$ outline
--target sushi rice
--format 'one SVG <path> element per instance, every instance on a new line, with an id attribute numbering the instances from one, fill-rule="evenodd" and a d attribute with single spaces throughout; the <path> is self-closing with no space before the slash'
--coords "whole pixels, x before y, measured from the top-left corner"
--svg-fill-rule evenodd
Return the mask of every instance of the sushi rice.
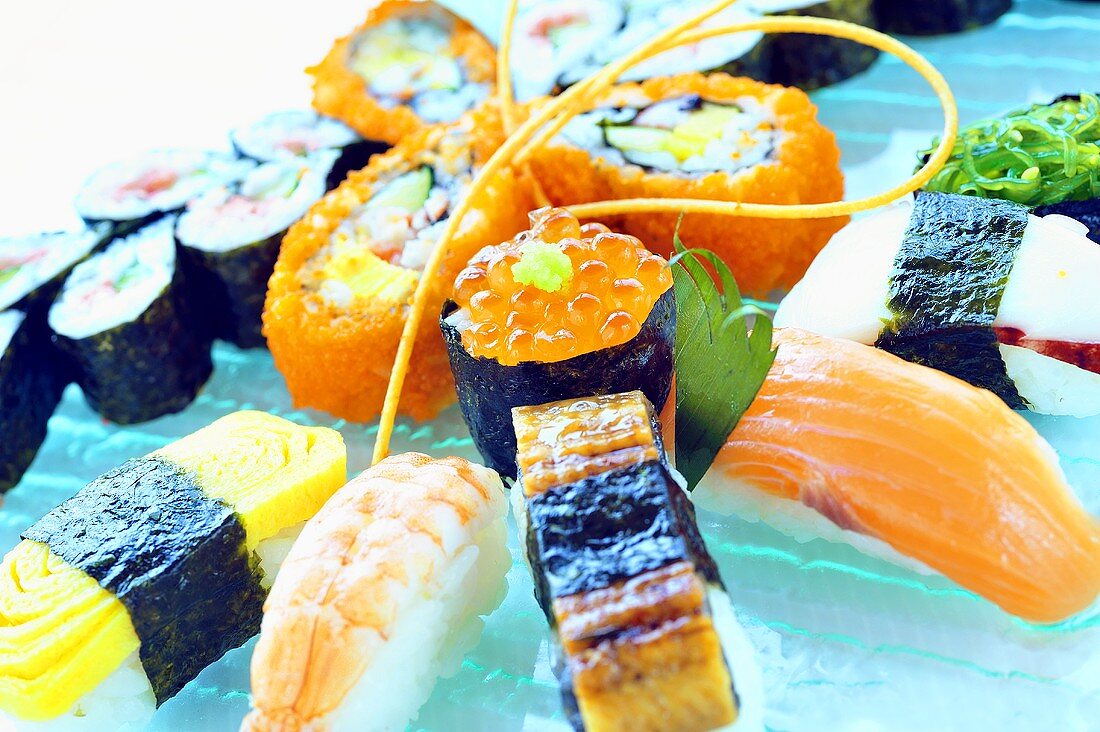
<path id="1" fill-rule="evenodd" d="M 359 134 L 340 121 L 322 116 L 311 110 L 290 110 L 269 114 L 252 124 L 235 129 L 230 135 L 233 146 L 240 155 L 261 162 L 269 162 L 282 159 L 304 157 L 323 150 L 339 150 L 362 140 Z"/>
<path id="2" fill-rule="evenodd" d="M 56 232 L 0 238 L 0 310 L 25 303 L 56 279 L 63 278 L 68 270 L 91 253 L 106 237 L 106 227 L 98 226 L 77 231 Z M 52 291 L 47 297 L 52 297 Z"/>

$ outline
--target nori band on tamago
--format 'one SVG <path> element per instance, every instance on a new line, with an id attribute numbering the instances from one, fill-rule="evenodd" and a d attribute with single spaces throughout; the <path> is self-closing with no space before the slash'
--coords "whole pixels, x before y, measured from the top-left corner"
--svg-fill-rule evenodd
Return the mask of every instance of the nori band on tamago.
<path id="1" fill-rule="evenodd" d="M 840 82 L 868 68 L 879 57 L 879 51 L 850 40 L 806 34 L 775 34 L 764 39 L 770 48 L 770 70 L 764 81 L 813 90 Z M 810 6 L 773 14 L 779 16 L 796 16 L 817 17 L 847 21 L 870 27 L 875 26 L 872 0 L 827 0 Z"/>
<path id="2" fill-rule="evenodd" d="M 173 696 L 201 670 L 258 632 L 265 593 L 260 584 L 260 575 L 245 549 L 245 530 L 229 505 L 205 495 L 191 472 L 160 458 L 134 459 L 100 477 L 27 530 L 22 538 L 47 544 L 52 552 L 98 581 L 106 589 L 115 594 L 128 611 L 140 641 L 140 657 L 159 705 Z"/>
<path id="3" fill-rule="evenodd" d="M 460 330 L 445 320 L 458 307 L 449 300 L 443 307 L 440 323 L 457 389 L 460 408 L 475 445 L 489 466 L 505 477 L 516 477 L 516 440 L 511 411 L 512 407 L 537 405 L 565 399 L 641 390 L 654 405 L 664 405 L 671 387 L 675 331 L 675 304 L 673 288 L 668 288 L 656 302 L 637 335 L 625 343 L 556 362 L 522 362 L 513 366 L 506 366 L 493 359 L 472 356 L 463 346 Z"/>
<path id="4" fill-rule="evenodd" d="M 1009 202 L 961 195 L 924 192 L 917 198 L 891 275 L 889 308 L 894 318 L 886 324 L 875 345 L 906 360 L 938 369 L 979 387 L 993 391 L 1015 410 L 1026 406 L 1009 376 L 1001 357 L 993 324 L 1028 221 L 1028 208 Z"/>

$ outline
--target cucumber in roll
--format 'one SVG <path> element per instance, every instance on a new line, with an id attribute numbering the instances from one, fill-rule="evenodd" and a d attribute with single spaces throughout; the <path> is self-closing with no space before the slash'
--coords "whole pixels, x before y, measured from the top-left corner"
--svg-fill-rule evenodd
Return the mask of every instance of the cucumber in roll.
<path id="1" fill-rule="evenodd" d="M 655 403 L 664 404 L 671 386 L 675 329 L 675 307 L 669 263 L 646 250 L 636 238 L 612 232 L 602 224 L 581 224 L 564 209 L 542 209 L 531 214 L 531 229 L 506 242 L 483 248 L 455 280 L 454 301 L 444 306 L 441 324 L 463 416 L 486 463 L 505 476 L 514 476 L 516 440 L 511 418 L 511 408 L 580 396 L 640 389 Z"/>
<path id="2" fill-rule="evenodd" d="M 176 235 L 197 285 L 196 291 L 202 295 L 204 313 L 216 336 L 242 347 L 259 347 L 265 344 L 262 332 L 262 313 L 268 284 L 286 230 L 325 194 L 327 176 L 339 153 L 334 150 L 323 150 L 305 158 L 294 158 L 265 163 L 252 170 L 238 186 L 215 188 L 195 201 L 177 220 Z"/>
<path id="3" fill-rule="evenodd" d="M 39 323 L 18 310 L 0 311 L 0 434 L 4 435 L 0 447 L 0 493 L 5 492 L 17 484 L 37 453 L 47 434 L 47 423 L 60 399 L 67 381 L 65 368 L 48 342 L 48 335 Z"/>
<path id="4" fill-rule="evenodd" d="M 177 262 L 174 235 L 175 217 L 166 218 L 113 243 L 104 251 L 79 264 L 68 277 L 47 318 L 59 346 L 75 363 L 77 379 L 89 404 L 106 419 L 122 424 L 141 422 L 178 411 L 189 405 L 212 371 L 209 338 L 187 299 L 186 276 Z"/>
<path id="5" fill-rule="evenodd" d="M 156 150 L 110 164 L 99 169 L 86 180 L 76 195 L 75 206 L 78 214 L 89 224 L 104 222 L 111 226 L 113 236 L 123 236 L 169 213 L 182 210 L 187 203 L 212 188 L 237 181 L 255 164 L 226 154 L 192 150 Z"/>
<path id="6" fill-rule="evenodd" d="M 106 240 L 109 229 L 105 224 L 77 231 L 54 232 L 21 236 L 0 237 L 0 310 L 12 307 L 26 311 L 50 304 L 70 271 Z"/>
<path id="7" fill-rule="evenodd" d="M 875 0 L 875 15 L 879 28 L 887 32 L 908 35 L 933 35 L 959 32 L 987 25 L 993 22 L 1011 9 L 1013 0 Z"/>
<path id="8" fill-rule="evenodd" d="M 93 730 L 142 729 L 158 706 L 174 695 L 208 665 L 258 632 L 264 600 L 294 537 L 345 480 L 346 452 L 339 434 L 327 428 L 306 428 L 260 412 L 238 412 L 144 457 L 131 460 L 97 478 L 24 532 L 23 539 L 3 560 L 0 587 L 5 642 L 0 648 L 0 714 L 14 729 Z"/>

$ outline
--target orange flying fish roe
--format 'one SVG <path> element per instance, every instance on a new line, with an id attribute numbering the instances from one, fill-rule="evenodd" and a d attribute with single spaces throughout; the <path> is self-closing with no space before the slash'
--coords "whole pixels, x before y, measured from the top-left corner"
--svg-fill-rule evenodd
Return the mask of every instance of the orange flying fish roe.
<path id="1" fill-rule="evenodd" d="M 624 343 L 638 334 L 657 300 L 673 283 L 668 261 L 648 251 L 636 237 L 613 232 L 601 223 L 582 224 L 565 209 L 547 208 L 530 213 L 531 229 L 502 244 L 482 248 L 455 280 L 454 301 L 469 312 L 471 323 L 462 333 L 463 345 L 471 355 L 495 359 L 506 366 L 526 361 L 555 362 Z M 551 293 L 534 284 L 517 283 L 513 268 L 536 243 L 552 245 L 568 257 L 572 272 L 567 282 Z"/>

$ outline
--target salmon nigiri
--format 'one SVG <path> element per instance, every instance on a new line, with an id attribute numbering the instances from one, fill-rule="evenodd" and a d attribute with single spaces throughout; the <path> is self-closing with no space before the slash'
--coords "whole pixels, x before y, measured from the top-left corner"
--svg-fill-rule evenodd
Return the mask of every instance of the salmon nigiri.
<path id="1" fill-rule="evenodd" d="M 1082 507 L 1067 483 L 1052 449 L 1025 420 L 991 393 L 866 345 L 782 328 L 775 333 L 777 357 L 758 395 L 726 442 L 708 476 L 693 493 L 697 503 L 715 511 L 762 518 L 791 534 L 806 526 L 825 538 L 849 541 L 862 550 L 912 558 L 1025 620 L 1043 623 L 1057 622 L 1091 605 L 1100 590 L 1100 523 Z"/>

